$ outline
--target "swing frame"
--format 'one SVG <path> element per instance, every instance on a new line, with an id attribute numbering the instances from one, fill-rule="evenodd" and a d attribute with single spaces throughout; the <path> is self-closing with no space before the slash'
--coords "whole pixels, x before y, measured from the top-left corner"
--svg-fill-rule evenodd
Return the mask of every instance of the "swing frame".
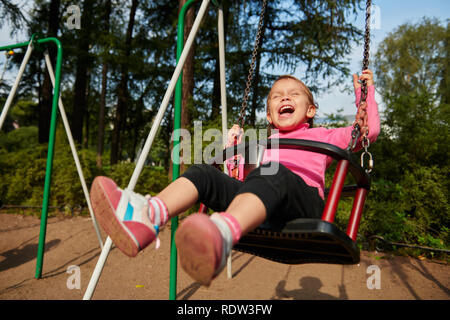
<path id="1" fill-rule="evenodd" d="M 70 127 L 62 100 L 60 94 L 60 88 L 63 50 L 60 41 L 56 38 L 52 37 L 46 38 L 41 38 L 39 34 L 34 33 L 29 41 L 0 47 L 0 52 L 26 47 L 26 50 L 13 85 L 9 93 L 0 115 L 0 128 L 1 130 L 18 88 L 24 72 L 33 51 L 43 51 L 45 63 L 53 88 L 52 107 L 50 123 L 48 150 L 45 174 L 44 190 L 43 197 L 40 228 L 36 267 L 35 272 L 35 278 L 39 280 L 42 276 L 48 213 L 54 152 L 56 131 L 57 115 L 59 110 L 77 170 L 92 221 L 99 243 L 100 249 L 103 249 L 103 243 L 99 227 L 96 221 L 90 201 L 89 193 Z M 57 50 L 56 63 L 56 70 L 54 70 L 51 61 L 46 45 L 54 44 Z"/>

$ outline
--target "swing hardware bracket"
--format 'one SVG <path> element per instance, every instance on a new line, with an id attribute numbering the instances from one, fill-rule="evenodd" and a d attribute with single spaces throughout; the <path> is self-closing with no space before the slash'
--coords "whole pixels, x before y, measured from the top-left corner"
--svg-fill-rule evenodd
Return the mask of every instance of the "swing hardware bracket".
<path id="1" fill-rule="evenodd" d="M 364 151 L 361 155 L 361 167 L 365 168 L 364 164 L 365 161 L 364 160 L 366 155 L 368 156 L 369 160 L 368 164 L 367 169 L 365 169 L 366 173 L 370 173 L 373 169 L 374 165 L 373 157 L 371 153 L 368 150 L 368 149 L 370 145 L 370 141 L 368 137 L 367 136 L 363 136 L 362 143 L 363 149 L 364 147 Z"/>
<path id="2" fill-rule="evenodd" d="M 32 45 L 33 49 L 39 52 L 43 52 L 44 50 L 41 44 L 37 42 L 42 38 L 42 35 L 39 33 L 34 33 L 31 37 L 30 42 Z"/>

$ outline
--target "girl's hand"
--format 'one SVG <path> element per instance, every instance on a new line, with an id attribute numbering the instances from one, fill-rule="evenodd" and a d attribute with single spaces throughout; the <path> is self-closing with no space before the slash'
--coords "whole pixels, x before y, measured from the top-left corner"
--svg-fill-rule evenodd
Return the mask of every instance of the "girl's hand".
<path id="1" fill-rule="evenodd" d="M 356 75 L 358 74 L 353 74 L 353 82 L 354 88 L 355 90 L 361 87 L 361 83 L 358 81 L 362 80 L 366 80 L 367 87 L 368 86 L 370 86 L 374 84 L 373 76 L 373 72 L 371 70 L 367 69 L 363 71 L 361 76 Z"/>
<path id="2" fill-rule="evenodd" d="M 235 138 L 237 138 L 237 143 L 238 145 L 241 141 L 243 132 L 243 129 L 240 128 L 239 125 L 235 124 L 228 132 L 228 137 L 226 147 L 229 147 L 234 145 L 235 143 Z"/>

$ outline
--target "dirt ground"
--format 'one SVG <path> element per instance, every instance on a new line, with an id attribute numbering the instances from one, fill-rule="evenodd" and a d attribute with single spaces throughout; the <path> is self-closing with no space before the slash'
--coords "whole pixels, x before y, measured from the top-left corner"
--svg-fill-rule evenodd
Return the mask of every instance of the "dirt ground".
<path id="1" fill-rule="evenodd" d="M 316 300 L 344 299 L 355 300 L 450 300 L 450 268 L 446 263 L 403 257 L 394 257 L 379 253 L 362 251 L 360 264 L 347 266 L 318 264 L 285 265 L 238 252 L 233 252 L 232 279 L 228 279 L 226 270 L 207 288 L 196 283 L 179 268 L 178 273 L 177 296 L 178 300 Z M 99 244 L 91 219 L 85 217 L 63 218 L 53 217 L 48 219 L 45 254 L 42 279 L 34 279 L 40 222 L 37 217 L 9 214 L 0 214 L 0 300 L 81 300 L 100 254 Z M 156 251 L 153 244 L 134 258 L 128 258 L 113 246 L 92 299 L 97 300 L 111 299 L 132 300 L 164 300 L 169 298 L 170 228 L 166 227 L 161 233 L 161 247 Z M 376 266 L 379 268 L 379 288 L 369 288 L 375 286 Z M 80 289 L 74 288 L 76 274 L 80 275 Z M 79 273 L 72 271 L 71 266 L 78 266 Z"/>

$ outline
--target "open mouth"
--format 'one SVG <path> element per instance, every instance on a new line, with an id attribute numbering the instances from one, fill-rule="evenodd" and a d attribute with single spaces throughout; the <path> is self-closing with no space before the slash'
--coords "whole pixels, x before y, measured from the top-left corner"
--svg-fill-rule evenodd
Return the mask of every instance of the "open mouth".
<path id="1" fill-rule="evenodd" d="M 281 115 L 285 115 L 287 116 L 291 114 L 295 111 L 295 108 L 293 106 L 287 105 L 282 106 L 279 110 L 279 114 Z"/>

